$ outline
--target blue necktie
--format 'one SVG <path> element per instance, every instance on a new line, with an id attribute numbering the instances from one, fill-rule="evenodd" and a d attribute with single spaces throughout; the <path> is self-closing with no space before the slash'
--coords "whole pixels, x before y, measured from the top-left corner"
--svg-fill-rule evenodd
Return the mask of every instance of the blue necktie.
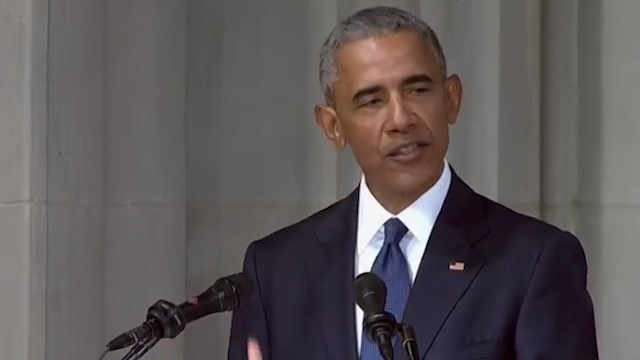
<path id="1" fill-rule="evenodd" d="M 385 283 L 387 287 L 387 299 L 385 309 L 389 313 L 393 314 L 397 322 L 401 322 L 409 295 L 411 287 L 411 281 L 407 261 L 399 245 L 400 241 L 408 231 L 405 225 L 397 218 L 393 218 L 384 223 L 385 240 L 381 250 L 374 262 L 371 272 L 377 274 Z M 363 330 L 361 346 L 361 360 L 381 360 L 382 358 L 377 345 L 369 340 Z"/>

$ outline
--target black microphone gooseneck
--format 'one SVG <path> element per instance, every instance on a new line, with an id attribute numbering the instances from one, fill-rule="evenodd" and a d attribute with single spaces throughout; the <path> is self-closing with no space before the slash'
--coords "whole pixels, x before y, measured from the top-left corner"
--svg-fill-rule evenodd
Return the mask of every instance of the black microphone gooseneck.
<path id="1" fill-rule="evenodd" d="M 135 360 L 139 359 L 163 338 L 175 338 L 185 327 L 185 323 L 183 314 L 179 312 L 179 307 L 165 300 L 160 300 L 149 308 L 146 322 L 142 325 L 120 336 L 108 344 L 117 346 L 128 343 L 135 339 L 135 345 L 122 360 Z M 143 329 L 141 334 L 135 332 L 139 329 Z M 130 345 L 125 345 L 117 348 L 121 348 Z"/>
<path id="2" fill-rule="evenodd" d="M 419 360 L 419 354 L 416 337 L 412 326 L 407 324 L 401 324 L 400 329 L 401 337 L 403 342 L 403 346 L 410 360 Z"/>
<path id="3" fill-rule="evenodd" d="M 405 349 L 410 360 L 419 360 L 419 353 L 415 334 L 412 326 L 408 324 L 401 324 L 397 323 L 393 315 L 384 310 L 386 302 L 387 290 L 386 285 L 380 277 L 373 273 L 368 272 L 360 274 L 355 280 L 354 285 L 354 290 L 355 300 L 357 304 L 364 312 L 364 330 L 369 338 L 379 346 L 380 353 L 385 360 L 393 360 L 393 339 L 399 333 L 402 339 L 402 344 Z"/>
<path id="4" fill-rule="evenodd" d="M 162 338 L 174 338 L 182 332 L 187 324 L 209 314 L 233 310 L 242 305 L 252 297 L 254 290 L 252 281 L 243 274 L 239 273 L 219 279 L 208 289 L 199 295 L 188 300 L 178 306 L 166 300 L 159 300 L 148 309 L 147 320 L 141 325 L 116 337 L 107 344 L 107 351 L 112 351 L 124 348 L 132 345 L 136 345 L 123 360 L 136 360 L 141 357 Z"/>
<path id="5" fill-rule="evenodd" d="M 370 340 L 374 342 L 378 345 L 380 353 L 385 360 L 393 360 L 393 339 L 396 334 L 397 328 L 397 324 L 394 316 L 384 310 L 386 302 L 387 290 L 386 286 L 382 280 L 376 275 L 372 273 L 362 273 L 355 279 L 354 290 L 355 300 L 357 304 L 364 312 L 364 330 Z"/>
<path id="6" fill-rule="evenodd" d="M 151 337 L 144 341 L 136 344 L 122 360 L 138 360 L 148 352 L 160 339 L 159 337 Z"/>

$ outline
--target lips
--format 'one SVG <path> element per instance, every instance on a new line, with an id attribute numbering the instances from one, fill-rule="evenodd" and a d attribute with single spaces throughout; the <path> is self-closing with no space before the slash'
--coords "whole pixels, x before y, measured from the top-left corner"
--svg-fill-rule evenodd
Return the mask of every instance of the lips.
<path id="1" fill-rule="evenodd" d="M 422 147 L 428 144 L 424 142 L 415 141 L 409 142 L 398 145 L 393 148 L 389 151 L 387 156 L 392 157 L 407 155 L 412 153 Z"/>

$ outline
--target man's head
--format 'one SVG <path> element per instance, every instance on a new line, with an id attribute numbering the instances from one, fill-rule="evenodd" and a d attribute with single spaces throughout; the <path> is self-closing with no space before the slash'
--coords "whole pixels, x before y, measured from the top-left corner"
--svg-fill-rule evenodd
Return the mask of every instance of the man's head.
<path id="1" fill-rule="evenodd" d="M 341 149 L 350 146 L 375 196 L 417 197 L 434 184 L 441 172 L 449 141 L 449 125 L 455 123 L 460 107 L 461 85 L 457 76 L 447 76 L 446 62 L 439 41 L 430 27 L 417 17 L 398 9 L 387 7 L 375 7 L 358 12 L 339 24 L 330 35 L 322 48 L 320 68 L 320 79 L 327 103 L 316 107 L 316 118 L 328 139 Z"/>

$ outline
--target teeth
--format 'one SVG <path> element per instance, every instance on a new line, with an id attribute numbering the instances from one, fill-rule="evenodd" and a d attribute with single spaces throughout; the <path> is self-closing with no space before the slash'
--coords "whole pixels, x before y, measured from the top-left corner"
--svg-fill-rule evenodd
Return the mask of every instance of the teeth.
<path id="1" fill-rule="evenodd" d="M 398 154 L 400 154 L 405 155 L 410 153 L 416 149 L 418 148 L 417 144 L 413 144 L 399 149 Z"/>

